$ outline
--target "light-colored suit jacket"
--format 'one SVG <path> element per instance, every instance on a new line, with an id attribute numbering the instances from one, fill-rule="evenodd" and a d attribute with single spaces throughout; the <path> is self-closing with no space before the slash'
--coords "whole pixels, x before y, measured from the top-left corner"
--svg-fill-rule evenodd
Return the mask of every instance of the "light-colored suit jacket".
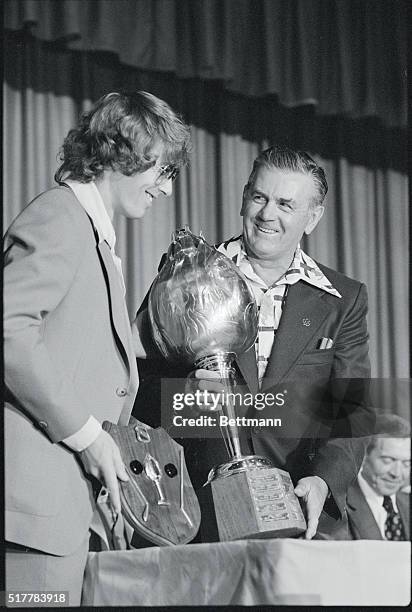
<path id="1" fill-rule="evenodd" d="M 361 539 L 384 540 L 369 505 L 357 481 L 355 481 L 353 485 L 349 488 L 347 496 L 347 510 L 349 525 L 349 531 L 352 539 L 356 540 Z M 409 494 L 400 492 L 396 495 L 396 500 L 399 512 L 405 531 L 406 540 L 410 540 Z"/>
<path id="2" fill-rule="evenodd" d="M 121 282 L 107 243 L 101 242 L 91 220 L 68 187 L 56 187 L 37 197 L 14 221 L 5 237 L 4 306 L 5 383 L 6 387 L 5 430 L 6 540 L 57 555 L 66 555 L 76 550 L 87 535 L 94 505 L 91 485 L 76 454 L 63 444 L 63 440 L 80 429 L 91 415 L 98 419 L 127 424 L 138 386 L 138 377 L 130 327 Z"/>

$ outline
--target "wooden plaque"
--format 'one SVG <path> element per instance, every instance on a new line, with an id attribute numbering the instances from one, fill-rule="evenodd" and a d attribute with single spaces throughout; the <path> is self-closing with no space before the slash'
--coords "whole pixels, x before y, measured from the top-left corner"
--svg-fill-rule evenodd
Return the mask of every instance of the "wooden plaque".
<path id="1" fill-rule="evenodd" d="M 128 482 L 119 481 L 122 513 L 131 526 L 146 539 L 159 545 L 168 545 L 185 544 L 194 538 L 199 528 L 201 518 L 199 504 L 186 467 L 183 448 L 161 428 L 154 429 L 134 419 L 128 426 L 115 425 L 107 421 L 103 422 L 103 428 L 108 431 L 118 445 L 129 478 Z"/>

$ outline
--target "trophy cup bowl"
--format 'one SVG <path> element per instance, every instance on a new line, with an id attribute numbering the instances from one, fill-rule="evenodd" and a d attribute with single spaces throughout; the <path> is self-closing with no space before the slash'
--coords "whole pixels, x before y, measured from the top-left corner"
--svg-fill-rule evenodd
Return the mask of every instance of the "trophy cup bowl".
<path id="1" fill-rule="evenodd" d="M 150 291 L 148 310 L 154 340 L 159 350 L 166 359 L 199 368 L 219 371 L 227 398 L 232 396 L 235 372 L 233 363 L 237 356 L 253 346 L 258 332 L 258 312 L 254 296 L 243 275 L 232 261 L 207 243 L 202 236 L 194 236 L 187 227 L 174 233 L 167 254 L 167 260 L 155 280 Z M 211 484 L 220 541 L 254 537 L 286 537 L 298 535 L 307 528 L 289 473 L 274 467 L 268 458 L 252 455 L 242 456 L 237 425 L 230 424 L 222 431 L 229 457 L 229 462 L 211 468 L 207 483 Z M 222 410 L 229 419 L 235 420 L 235 411 L 232 401 L 223 402 Z"/>

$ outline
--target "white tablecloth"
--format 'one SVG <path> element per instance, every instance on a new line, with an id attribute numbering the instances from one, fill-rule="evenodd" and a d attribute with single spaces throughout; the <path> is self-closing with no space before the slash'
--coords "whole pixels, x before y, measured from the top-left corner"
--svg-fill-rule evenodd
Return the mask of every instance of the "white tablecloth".
<path id="1" fill-rule="evenodd" d="M 86 570 L 82 604 L 93 606 L 250 605 L 371 605 L 404 606 L 410 602 L 410 542 L 358 541 L 311 541 L 284 539 L 280 540 L 255 540 L 167 547 L 153 547 L 139 550 L 90 553 Z"/>

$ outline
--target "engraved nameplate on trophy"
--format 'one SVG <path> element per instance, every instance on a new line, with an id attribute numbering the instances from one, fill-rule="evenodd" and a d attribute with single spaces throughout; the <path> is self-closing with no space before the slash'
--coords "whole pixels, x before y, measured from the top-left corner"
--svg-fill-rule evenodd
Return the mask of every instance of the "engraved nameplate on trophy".
<path id="1" fill-rule="evenodd" d="M 211 481 L 216 517 L 220 541 L 225 541 L 246 538 L 265 538 L 294 537 L 305 531 L 306 523 L 298 500 L 293 490 L 293 485 L 288 473 L 277 468 L 266 467 L 262 469 L 249 469 L 224 477 L 217 477 Z"/>

